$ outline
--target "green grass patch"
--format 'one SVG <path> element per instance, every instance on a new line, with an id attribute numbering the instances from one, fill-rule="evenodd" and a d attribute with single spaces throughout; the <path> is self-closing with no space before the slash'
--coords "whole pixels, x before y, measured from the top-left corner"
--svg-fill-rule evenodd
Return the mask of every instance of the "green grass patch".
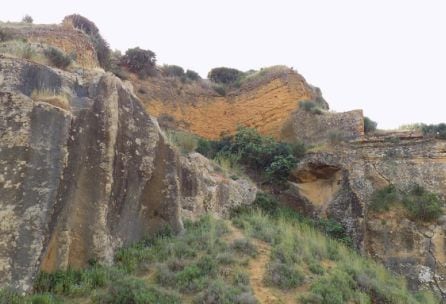
<path id="1" fill-rule="evenodd" d="M 249 235 L 269 243 L 271 247 L 270 259 L 263 281 L 268 285 L 287 290 L 296 288 L 305 283 L 309 283 L 309 291 L 303 294 L 295 294 L 301 303 L 322 303 L 326 304 L 349 303 L 372 303 L 372 299 L 378 303 L 439 303 L 431 294 L 423 295 L 414 295 L 407 289 L 406 282 L 403 278 L 396 276 L 379 264 L 370 259 L 361 256 L 356 252 L 338 241 L 331 239 L 314 227 L 304 222 L 298 221 L 293 217 L 288 215 L 284 216 L 267 214 L 259 209 L 255 209 L 236 214 L 233 220 L 235 224 L 243 229 Z M 323 265 L 331 265 L 329 268 Z"/>

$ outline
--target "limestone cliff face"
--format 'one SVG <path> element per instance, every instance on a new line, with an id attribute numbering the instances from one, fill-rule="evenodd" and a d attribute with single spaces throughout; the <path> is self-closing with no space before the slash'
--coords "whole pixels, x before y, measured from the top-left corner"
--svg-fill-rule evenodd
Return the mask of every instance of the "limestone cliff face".
<path id="1" fill-rule="evenodd" d="M 290 69 L 286 69 L 263 79 L 254 84 L 243 86 L 238 90 L 229 93 L 224 97 L 220 96 L 210 88 L 205 86 L 183 84 L 179 82 L 165 80 L 158 78 L 153 78 L 143 81 L 132 77 L 132 81 L 135 85 L 138 96 L 143 102 L 148 112 L 156 117 L 167 115 L 171 117 L 184 129 L 206 138 L 217 139 L 224 133 L 229 134 L 234 133 L 237 127 L 241 125 L 255 128 L 261 133 L 279 138 L 283 125 L 293 111 L 299 108 L 299 101 L 317 98 L 320 93 L 317 89 L 310 86 L 301 75 Z"/>
<path id="2" fill-rule="evenodd" d="M 427 223 L 414 222 L 405 215 L 405 211 L 397 209 L 383 214 L 374 214 L 367 209 L 373 192 L 391 183 L 402 186 L 409 186 L 415 183 L 423 186 L 430 191 L 437 193 L 444 199 L 446 198 L 446 141 L 442 140 L 426 139 L 408 134 L 400 134 L 400 136 L 370 138 L 365 140 L 341 144 L 327 152 L 310 153 L 294 172 L 292 186 L 287 196 L 294 196 L 294 202 L 307 211 L 319 216 L 328 216 L 338 219 L 346 226 L 359 250 L 381 261 L 391 269 L 407 277 L 412 290 L 429 287 L 444 295 L 446 288 L 446 258 L 444 252 L 445 248 L 446 220 L 441 217 L 437 222 Z"/>
<path id="3" fill-rule="evenodd" d="M 188 200 L 188 215 L 204 211 L 223 215 L 229 204 L 250 203 L 255 195 L 255 187 L 248 181 L 228 183 L 224 177 L 208 183 L 204 172 L 197 178 L 193 157 L 184 165 L 173 148 L 168 144 L 155 119 L 148 116 L 129 87 L 110 74 L 87 71 L 73 74 L 18 59 L 0 58 L 0 287 L 10 285 L 20 290 L 28 290 L 38 269 L 49 271 L 69 266 L 82 268 L 90 258 L 110 263 L 117 248 L 134 242 L 168 224 L 176 231 L 182 231 L 182 214 Z M 31 93 L 37 90 L 68 96 L 69 106 L 63 109 L 52 104 L 50 100 L 30 99 Z M 202 202 L 200 194 L 213 196 L 208 205 Z M 195 191 L 198 183 L 203 190 Z M 187 179 L 184 168 L 189 168 Z M 227 191 L 219 188 L 227 186 Z"/>

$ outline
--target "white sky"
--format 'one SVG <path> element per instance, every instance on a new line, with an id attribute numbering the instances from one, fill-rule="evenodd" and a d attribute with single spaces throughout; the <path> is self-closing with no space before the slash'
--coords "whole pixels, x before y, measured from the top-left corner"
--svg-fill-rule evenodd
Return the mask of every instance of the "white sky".
<path id="1" fill-rule="evenodd" d="M 0 21 L 18 21 L 26 14 L 31 15 L 36 23 L 59 23 L 66 14 L 78 13 L 94 21 L 112 48 L 124 51 L 130 47 L 139 46 L 156 52 L 159 63 L 175 64 L 198 71 L 204 77 L 212 67 L 225 66 L 246 70 L 278 64 L 283 64 L 294 67 L 312 84 L 321 88 L 325 98 L 333 110 L 340 111 L 362 108 L 366 115 L 377 121 L 380 128 L 393 128 L 405 123 L 416 122 L 438 123 L 446 119 L 446 0 L 325 0 L 276 0 L 272 1 L 250 0 L 168 0 L 150 1 L 122 0 L 118 1 L 72 0 L 2 0 Z"/>

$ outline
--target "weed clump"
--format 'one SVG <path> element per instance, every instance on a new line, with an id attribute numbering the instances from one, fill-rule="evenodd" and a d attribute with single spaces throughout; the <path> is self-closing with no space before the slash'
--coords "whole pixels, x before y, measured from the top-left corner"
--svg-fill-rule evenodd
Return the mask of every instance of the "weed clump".
<path id="1" fill-rule="evenodd" d="M 420 185 L 415 184 L 406 190 L 399 189 L 392 185 L 388 186 L 373 193 L 369 207 L 373 211 L 378 213 L 391 210 L 389 209 L 398 204 L 403 206 L 408 212 L 409 217 L 416 220 L 429 222 L 435 220 L 443 214 L 442 203 L 439 197 L 434 193 L 428 191 Z"/>
<path id="2" fill-rule="evenodd" d="M 62 51 L 54 47 L 48 47 L 48 48 L 44 50 L 44 54 L 53 66 L 54 66 L 60 69 L 65 69 L 71 64 L 72 60 L 71 58 Z"/>

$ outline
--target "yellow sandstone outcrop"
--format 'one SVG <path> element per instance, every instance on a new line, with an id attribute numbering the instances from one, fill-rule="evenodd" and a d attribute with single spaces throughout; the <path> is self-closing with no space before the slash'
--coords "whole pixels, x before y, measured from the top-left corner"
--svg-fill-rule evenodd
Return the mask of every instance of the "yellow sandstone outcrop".
<path id="1" fill-rule="evenodd" d="M 176 89 L 162 85 L 161 80 L 152 78 L 143 81 L 133 78 L 132 81 L 137 89 L 137 94 L 150 114 L 158 117 L 165 115 L 173 117 L 175 121 L 181 123 L 182 128 L 200 136 L 211 139 L 218 139 L 222 134 L 233 133 L 239 125 L 256 128 L 260 133 L 278 138 L 284 123 L 289 117 L 291 113 L 299 107 L 299 101 L 313 99 L 317 96 L 316 90 L 308 84 L 303 77 L 291 69 L 287 69 L 279 74 L 275 74 L 259 85 L 243 86 L 239 89 L 228 93 L 226 97 L 220 96 L 212 90 L 201 87 L 178 84 Z"/>

